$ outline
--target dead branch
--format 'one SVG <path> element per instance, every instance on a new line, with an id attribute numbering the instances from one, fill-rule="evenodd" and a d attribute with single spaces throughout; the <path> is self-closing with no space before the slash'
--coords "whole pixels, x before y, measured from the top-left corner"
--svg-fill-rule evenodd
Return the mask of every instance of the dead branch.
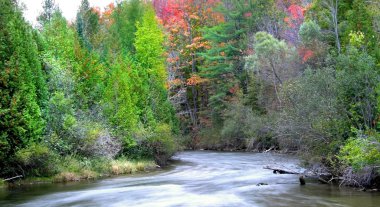
<path id="1" fill-rule="evenodd" d="M 20 175 L 17 175 L 17 176 L 5 179 L 3 180 L 7 182 L 10 181 L 11 181 L 18 178 L 22 178 L 24 176 Z"/>

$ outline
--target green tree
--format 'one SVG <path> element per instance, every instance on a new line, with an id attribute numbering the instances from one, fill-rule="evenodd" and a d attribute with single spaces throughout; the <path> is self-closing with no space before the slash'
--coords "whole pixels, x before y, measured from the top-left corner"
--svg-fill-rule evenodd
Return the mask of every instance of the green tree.
<path id="1" fill-rule="evenodd" d="M 80 42 L 83 46 L 89 50 L 93 50 L 93 46 L 94 36 L 98 33 L 99 29 L 99 18 L 98 14 L 94 12 L 92 8 L 91 9 L 88 0 L 82 0 L 81 5 L 78 11 L 76 19 L 76 28 L 79 38 Z"/>
<path id="2" fill-rule="evenodd" d="M 143 78 L 143 83 L 149 85 L 149 90 L 145 92 L 148 93 L 148 101 L 144 105 L 151 108 L 146 110 L 151 110 L 154 115 L 155 120 L 158 122 L 170 123 L 172 120 L 173 110 L 168 100 L 166 88 L 166 78 L 167 76 L 165 67 L 164 50 L 163 44 L 164 38 L 163 34 L 159 26 L 152 7 L 149 5 L 144 14 L 141 22 L 137 23 L 137 28 L 135 44 L 134 45 L 136 49 L 136 60 L 145 72 L 145 75 L 140 76 Z"/>
<path id="3" fill-rule="evenodd" d="M 294 65 L 290 66 L 289 64 L 294 62 L 296 63 L 297 58 L 296 54 L 295 49 L 290 46 L 286 43 L 275 38 L 271 35 L 265 32 L 259 32 L 255 34 L 255 44 L 254 46 L 255 54 L 251 55 L 247 57 L 246 69 L 257 74 L 255 75 L 266 81 L 272 82 L 273 87 L 277 101 L 277 105 L 278 103 L 281 107 L 281 99 L 279 95 L 280 87 L 283 83 L 286 80 L 290 77 L 294 77 L 297 73 L 297 69 Z"/>
<path id="4" fill-rule="evenodd" d="M 58 10 L 58 8 L 55 3 L 55 0 L 46 0 L 42 3 L 43 11 L 37 18 L 40 24 L 43 25 L 46 23 L 51 21 L 56 10 Z"/>
<path id="5" fill-rule="evenodd" d="M 133 0 L 129 1 L 123 1 L 118 4 L 115 10 L 112 15 L 114 22 L 111 27 L 110 31 L 113 37 L 110 38 L 114 40 L 113 49 L 117 49 L 125 53 L 134 53 L 135 49 L 134 46 L 135 34 L 137 30 L 136 23 L 141 20 L 143 13 L 144 5 L 141 0 Z"/>
<path id="6" fill-rule="evenodd" d="M 262 28 L 266 19 L 272 19 L 274 14 L 270 12 L 267 13 L 263 11 L 272 11 L 274 1 L 253 1 L 227 0 L 222 3 L 218 9 L 224 17 L 224 22 L 211 27 L 205 28 L 204 33 L 204 38 L 210 42 L 211 48 L 200 55 L 205 59 L 205 63 L 201 68 L 201 75 L 211 80 L 213 84 L 211 86 L 210 106 L 214 120 L 220 123 L 222 120 L 222 113 L 226 106 L 227 101 L 233 94 L 230 89 L 237 85 L 241 87 L 244 93 L 247 93 L 248 80 L 246 72 L 244 69 L 245 62 L 244 57 L 247 53 L 249 49 L 249 37 L 254 33 Z"/>
<path id="7" fill-rule="evenodd" d="M 38 98 L 42 98 L 43 90 L 46 90 L 44 77 L 38 55 L 37 47 L 32 34 L 32 29 L 25 21 L 20 10 L 14 1 L 8 0 L 0 0 L 1 9 L 0 18 L 0 60 L 0 72 L 1 76 L 0 83 L 1 88 L 0 93 L 1 100 L 0 105 L 0 128 L 2 129 L 0 133 L 0 161 L 2 165 L 10 161 L 16 151 L 25 147 L 31 143 L 39 141 L 44 130 L 45 123 L 42 118 L 41 109 Z"/>

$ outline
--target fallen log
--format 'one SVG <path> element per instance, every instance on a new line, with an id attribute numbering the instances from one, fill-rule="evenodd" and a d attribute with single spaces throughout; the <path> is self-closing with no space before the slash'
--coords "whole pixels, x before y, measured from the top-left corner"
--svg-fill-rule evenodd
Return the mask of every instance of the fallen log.
<path id="1" fill-rule="evenodd" d="M 20 175 L 17 175 L 17 176 L 5 179 L 3 180 L 6 182 L 8 182 L 18 178 L 22 178 L 24 176 Z"/>
<path id="2" fill-rule="evenodd" d="M 262 167 L 265 169 L 272 170 L 274 174 L 291 174 L 300 175 L 299 180 L 301 185 L 305 185 L 305 178 L 310 178 L 315 179 L 322 183 L 327 184 L 333 183 L 332 182 L 332 181 L 338 179 L 342 179 L 339 177 L 335 177 L 330 173 L 321 173 L 313 172 L 306 170 L 302 172 L 298 171 L 291 170 L 286 168 L 277 167 L 267 166 Z"/>
<path id="3" fill-rule="evenodd" d="M 277 167 L 265 166 L 264 165 L 264 169 L 273 170 L 273 173 L 276 174 L 302 174 L 304 173 L 294 171 L 287 169 L 282 169 Z"/>
<path id="4" fill-rule="evenodd" d="M 264 153 L 267 153 L 271 151 L 272 150 L 274 150 L 274 147 L 273 146 L 271 147 L 267 150 L 264 151 Z"/>

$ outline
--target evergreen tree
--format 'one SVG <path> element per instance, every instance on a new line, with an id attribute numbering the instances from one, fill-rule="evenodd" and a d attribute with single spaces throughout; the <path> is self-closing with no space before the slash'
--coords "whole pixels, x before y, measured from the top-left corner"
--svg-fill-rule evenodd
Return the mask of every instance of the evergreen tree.
<path id="1" fill-rule="evenodd" d="M 226 107 L 226 100 L 232 95 L 231 91 L 234 91 L 233 87 L 237 85 L 242 87 L 244 93 L 247 93 L 247 76 L 244 70 L 244 56 L 246 55 L 249 43 L 249 38 L 254 32 L 258 30 L 263 22 L 265 11 L 272 7 L 274 1 L 257 1 L 251 0 L 247 1 L 235 0 L 225 0 L 219 8 L 220 12 L 224 15 L 224 22 L 215 26 L 205 29 L 205 39 L 211 43 L 211 49 L 201 54 L 205 60 L 205 64 L 202 68 L 201 72 L 202 76 L 213 80 L 212 89 L 210 100 L 210 106 L 213 110 L 213 117 L 220 121 L 223 111 Z"/>
<path id="2" fill-rule="evenodd" d="M 55 0 L 44 0 L 43 4 L 42 2 L 43 11 L 37 18 L 40 24 L 42 25 L 48 22 L 50 22 L 53 17 L 53 15 L 58 8 L 57 7 L 55 3 Z"/>
<path id="3" fill-rule="evenodd" d="M 112 49 L 120 51 L 124 53 L 134 53 L 135 49 L 134 46 L 135 34 L 137 29 L 136 27 L 136 23 L 141 20 L 143 13 L 143 4 L 141 0 L 132 0 L 130 1 L 123 1 L 119 3 L 113 14 L 114 23 L 111 28 L 112 39 L 114 40 L 114 44 Z"/>
<path id="4" fill-rule="evenodd" d="M 96 35 L 99 30 L 99 18 L 98 14 L 94 12 L 92 8 L 90 6 L 88 0 L 82 0 L 81 5 L 78 11 L 76 19 L 76 27 L 80 42 L 83 46 L 89 50 L 93 50 L 93 42 L 92 44 L 95 35 Z"/>
<path id="5" fill-rule="evenodd" d="M 138 63 L 145 71 L 141 77 L 143 78 L 143 83 L 149 85 L 149 89 L 147 92 L 148 101 L 144 105 L 149 108 L 145 109 L 148 114 L 153 112 L 154 118 L 157 122 L 171 123 L 173 120 L 173 110 L 168 100 L 166 88 L 165 87 L 167 74 L 166 74 L 164 54 L 164 49 L 163 45 L 164 39 L 163 33 L 159 27 L 153 8 L 149 5 L 142 18 L 142 21 L 137 24 L 136 40 L 134 45 L 136 49 L 136 60 Z"/>
<path id="6" fill-rule="evenodd" d="M 42 117 L 39 99 L 43 99 L 46 93 L 45 81 L 39 60 L 37 47 L 32 34 L 32 29 L 25 21 L 20 10 L 14 1 L 8 0 L 0 0 L 1 9 L 0 14 L 0 75 L 0 95 L 1 99 L 0 106 L 0 163 L 3 165 L 10 161 L 15 152 L 31 143 L 39 141 L 44 130 L 45 123 Z"/>

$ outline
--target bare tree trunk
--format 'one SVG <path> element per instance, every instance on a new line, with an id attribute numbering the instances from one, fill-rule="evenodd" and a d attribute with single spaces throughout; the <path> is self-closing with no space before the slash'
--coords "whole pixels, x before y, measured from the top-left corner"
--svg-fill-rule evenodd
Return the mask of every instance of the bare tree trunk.
<path id="1" fill-rule="evenodd" d="M 323 3 L 323 4 L 330 12 L 332 24 L 335 36 L 336 45 L 339 55 L 341 52 L 341 46 L 339 37 L 338 22 L 338 8 L 339 0 L 325 0 Z"/>
<path id="2" fill-rule="evenodd" d="M 276 95 L 278 101 L 280 105 L 281 108 L 282 103 L 280 98 L 279 95 L 277 87 L 277 83 L 276 79 L 278 79 L 281 85 L 282 83 L 282 82 L 278 75 L 277 74 L 275 70 L 275 68 L 272 60 L 270 60 L 270 64 L 272 69 L 273 77 L 273 82 Z"/>

